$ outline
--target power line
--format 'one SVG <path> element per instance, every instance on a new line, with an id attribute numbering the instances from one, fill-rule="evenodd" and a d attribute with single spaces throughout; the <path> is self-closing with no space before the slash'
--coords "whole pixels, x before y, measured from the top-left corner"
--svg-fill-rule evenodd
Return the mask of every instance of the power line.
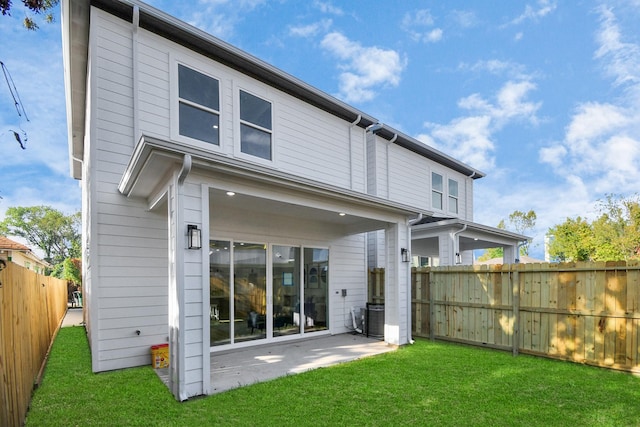
<path id="1" fill-rule="evenodd" d="M 13 100 L 16 109 L 19 116 L 21 117 L 24 115 L 25 120 L 30 121 L 27 115 L 14 82 L 8 69 L 4 63 L 0 60 L 0 65 L 2 69 L 5 79 Z"/>

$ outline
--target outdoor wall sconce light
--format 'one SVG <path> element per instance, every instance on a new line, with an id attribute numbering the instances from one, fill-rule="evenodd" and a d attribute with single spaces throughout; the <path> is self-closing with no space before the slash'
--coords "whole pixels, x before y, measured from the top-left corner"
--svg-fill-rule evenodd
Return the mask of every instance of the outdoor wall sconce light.
<path id="1" fill-rule="evenodd" d="M 409 262 L 410 260 L 410 255 L 409 250 L 405 248 L 401 248 L 401 256 L 402 262 Z"/>
<path id="2" fill-rule="evenodd" d="M 187 224 L 188 247 L 190 249 L 201 249 L 201 232 L 196 225 Z"/>
<path id="3" fill-rule="evenodd" d="M 455 256 L 455 263 L 458 264 L 462 264 L 462 261 L 460 253 L 456 253 Z"/>

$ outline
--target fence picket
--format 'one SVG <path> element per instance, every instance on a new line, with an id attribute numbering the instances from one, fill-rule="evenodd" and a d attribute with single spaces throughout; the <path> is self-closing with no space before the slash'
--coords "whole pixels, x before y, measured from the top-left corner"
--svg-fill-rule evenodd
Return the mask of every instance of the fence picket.
<path id="1" fill-rule="evenodd" d="M 67 309 L 67 281 L 41 275 L 8 261 L 5 268 L 0 273 L 0 426 L 20 426 L 24 423 L 33 388 L 50 343 Z"/>
<path id="2" fill-rule="evenodd" d="M 413 331 L 415 335 L 511 350 L 516 354 L 521 352 L 640 373 L 640 261 L 610 262 L 483 266 L 424 268 L 412 281 L 415 312 Z M 419 282 L 418 277 L 424 277 L 427 282 Z"/>

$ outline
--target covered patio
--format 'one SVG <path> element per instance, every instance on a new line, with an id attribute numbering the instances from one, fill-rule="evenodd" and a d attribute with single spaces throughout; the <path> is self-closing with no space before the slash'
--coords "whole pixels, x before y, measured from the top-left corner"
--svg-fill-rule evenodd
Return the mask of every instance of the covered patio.
<path id="1" fill-rule="evenodd" d="M 249 385 L 289 375 L 297 374 L 318 368 L 326 367 L 396 350 L 398 346 L 390 345 L 378 339 L 368 338 L 363 334 L 346 334 L 328 335 L 301 340 L 290 341 L 285 343 L 269 344 L 212 353 L 210 357 L 211 387 L 210 395 Z M 162 382 L 169 387 L 169 368 L 155 369 Z"/>

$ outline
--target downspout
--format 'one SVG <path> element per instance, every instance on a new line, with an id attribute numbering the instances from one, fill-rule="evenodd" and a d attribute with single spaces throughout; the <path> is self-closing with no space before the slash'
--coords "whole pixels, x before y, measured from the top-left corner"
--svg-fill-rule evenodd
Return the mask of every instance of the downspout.
<path id="1" fill-rule="evenodd" d="M 349 140 L 348 138 L 349 144 L 349 160 L 350 182 L 350 189 L 353 190 L 353 161 L 352 156 L 353 158 L 352 149 L 352 128 L 358 124 L 361 120 L 362 118 L 361 114 L 358 114 L 357 118 L 352 122 L 350 123 L 348 131 L 349 133 Z"/>
<path id="2" fill-rule="evenodd" d="M 140 132 L 139 117 L 139 86 L 138 65 L 139 61 L 138 56 L 138 36 L 140 12 L 138 5 L 133 5 L 133 11 L 132 22 L 133 26 L 132 43 L 132 72 L 133 112 L 134 144 L 138 141 Z"/>
<path id="3" fill-rule="evenodd" d="M 459 234 L 463 232 L 467 229 L 468 225 L 464 224 L 462 228 L 454 233 L 450 233 L 453 241 L 454 255 L 454 264 L 458 264 L 457 259 L 459 258 L 461 264 L 461 256 L 459 252 Z"/>
<path id="4" fill-rule="evenodd" d="M 520 248 L 528 243 L 528 240 L 525 240 L 518 243 L 516 252 L 515 257 L 515 262 L 516 264 L 520 263 Z"/>
<path id="5" fill-rule="evenodd" d="M 411 315 L 412 311 L 411 302 L 411 271 L 410 273 L 411 266 L 411 262 L 408 263 L 409 275 L 408 273 L 409 281 L 409 291 L 407 299 L 408 338 L 408 343 L 413 344 L 415 342 L 412 337 L 412 319 Z M 415 224 L 421 221 L 423 217 L 423 213 L 421 211 L 415 219 L 409 220 L 407 230 L 407 242 L 410 252 L 411 250 L 411 227 Z M 398 136 L 396 134 L 394 138 Z"/>

